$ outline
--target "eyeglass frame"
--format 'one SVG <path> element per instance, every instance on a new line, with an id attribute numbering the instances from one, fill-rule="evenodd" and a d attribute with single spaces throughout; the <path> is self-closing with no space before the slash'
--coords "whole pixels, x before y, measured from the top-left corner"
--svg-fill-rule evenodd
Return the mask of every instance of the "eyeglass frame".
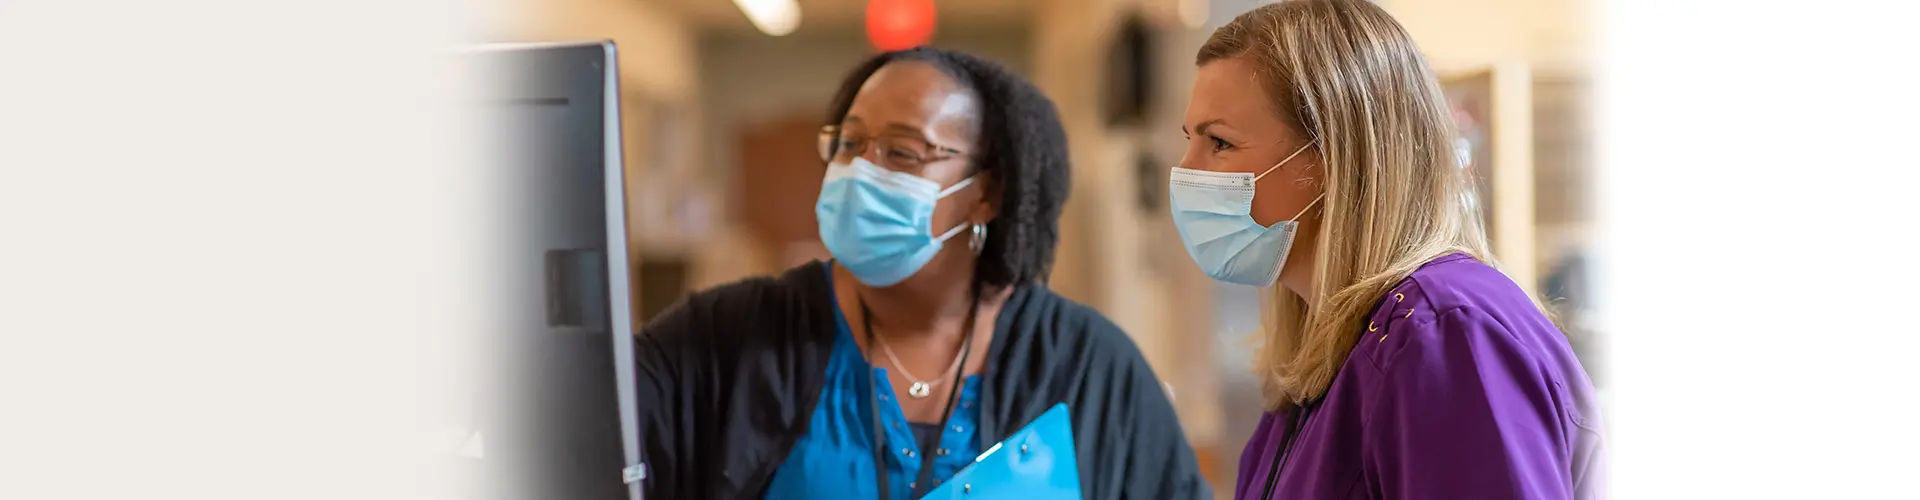
<path id="1" fill-rule="evenodd" d="M 851 154 L 853 158 L 864 155 L 870 146 L 886 139 L 908 140 L 925 144 L 928 148 L 923 151 L 904 151 L 912 153 L 918 165 L 911 169 L 903 169 L 883 156 L 875 162 L 889 169 L 917 174 L 929 165 L 943 161 L 972 156 L 969 152 L 936 143 L 923 138 L 898 134 L 883 134 L 861 138 L 859 151 L 851 149 L 842 151 L 839 146 L 843 139 L 840 125 L 827 125 L 822 127 L 818 135 L 819 153 L 823 161 L 831 162 L 842 154 Z"/>

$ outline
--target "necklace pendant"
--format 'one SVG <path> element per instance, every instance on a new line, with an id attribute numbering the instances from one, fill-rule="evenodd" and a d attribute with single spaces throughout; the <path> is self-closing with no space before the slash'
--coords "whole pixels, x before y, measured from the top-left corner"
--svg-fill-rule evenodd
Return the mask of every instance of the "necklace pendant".
<path id="1" fill-rule="evenodd" d="M 931 393 L 931 389 L 930 385 L 924 382 L 918 382 L 916 381 L 911 384 L 907 393 L 912 397 L 918 399 L 923 399 L 929 397 Z"/>

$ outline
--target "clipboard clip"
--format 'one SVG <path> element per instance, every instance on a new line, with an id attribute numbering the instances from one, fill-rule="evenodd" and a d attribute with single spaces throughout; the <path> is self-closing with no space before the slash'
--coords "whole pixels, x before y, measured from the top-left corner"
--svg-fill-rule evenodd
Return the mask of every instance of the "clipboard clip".
<path id="1" fill-rule="evenodd" d="M 646 468 L 644 463 L 639 463 L 622 469 L 624 484 L 631 484 L 646 479 Z"/>

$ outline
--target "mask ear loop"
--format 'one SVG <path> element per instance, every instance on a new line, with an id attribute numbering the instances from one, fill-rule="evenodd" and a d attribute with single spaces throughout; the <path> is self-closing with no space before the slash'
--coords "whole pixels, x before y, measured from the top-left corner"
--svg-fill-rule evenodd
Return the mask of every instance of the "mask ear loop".
<path id="1" fill-rule="evenodd" d="M 936 200 L 944 198 L 971 184 L 977 176 L 970 176 L 939 192 Z M 936 242 L 943 243 L 963 230 L 968 228 L 970 224 L 963 222 L 936 238 Z"/>
<path id="2" fill-rule="evenodd" d="M 1268 174 L 1277 169 L 1315 144 L 1315 141 L 1310 141 L 1287 157 L 1255 177 L 1256 182 Z"/>
<path id="3" fill-rule="evenodd" d="M 939 243 L 943 243 L 950 239 L 962 231 L 973 225 L 969 222 L 963 222 L 963 223 L 954 227 L 945 233 L 937 237 L 935 241 Z"/>
<path id="4" fill-rule="evenodd" d="M 936 199 L 942 199 L 968 186 L 974 181 L 975 177 L 971 176 L 939 192 Z"/>
<path id="5" fill-rule="evenodd" d="M 1314 207 L 1314 205 L 1326 196 L 1324 192 L 1318 196 L 1298 213 L 1292 218 L 1288 220 L 1292 221 L 1297 221 L 1306 213 Z"/>
<path id="6" fill-rule="evenodd" d="M 1256 182 L 1265 176 L 1288 162 L 1313 145 L 1318 141 L 1309 141 L 1287 157 L 1254 178 Z M 1308 211 L 1324 197 L 1325 193 L 1323 192 L 1293 217 L 1289 221 L 1296 221 Z"/>

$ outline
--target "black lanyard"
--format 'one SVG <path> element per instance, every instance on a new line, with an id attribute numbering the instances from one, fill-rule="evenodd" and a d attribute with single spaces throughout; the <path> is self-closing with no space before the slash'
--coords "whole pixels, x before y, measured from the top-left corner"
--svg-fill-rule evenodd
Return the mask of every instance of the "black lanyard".
<path id="1" fill-rule="evenodd" d="M 880 500 L 891 500 L 889 493 L 889 475 L 886 468 L 888 454 L 877 390 L 879 384 L 872 371 L 868 369 L 873 447 Z M 972 351 L 974 332 L 974 322 L 978 307 L 977 293 L 963 326 L 965 332 L 959 366 L 949 389 L 946 405 L 934 443 L 940 442 L 953 413 L 960 387 L 964 380 L 967 362 Z M 918 478 L 911 487 L 910 498 L 917 498 L 922 490 L 931 488 L 930 484 L 934 454 L 921 450 L 922 465 Z M 863 299 L 860 303 L 862 323 L 869 351 L 875 345 L 874 336 L 870 321 L 870 313 Z"/>
<path id="2" fill-rule="evenodd" d="M 1264 500 L 1271 499 L 1285 461 L 1291 456 L 1290 448 L 1297 443 L 1297 435 L 1303 430 L 1307 419 L 1310 407 L 1306 406 L 1297 406 L 1288 413 L 1285 433 L 1275 457 L 1270 466 L 1267 482 L 1260 498 Z"/>

